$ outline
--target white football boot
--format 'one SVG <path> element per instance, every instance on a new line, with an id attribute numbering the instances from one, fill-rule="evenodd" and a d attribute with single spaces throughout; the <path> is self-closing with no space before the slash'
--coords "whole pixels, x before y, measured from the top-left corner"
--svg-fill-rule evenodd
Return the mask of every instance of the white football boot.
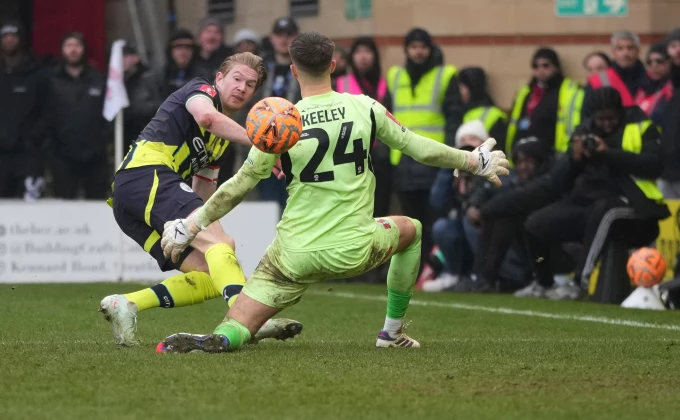
<path id="1" fill-rule="evenodd" d="M 386 330 L 381 330 L 378 336 L 376 344 L 376 348 L 388 348 L 392 347 L 411 348 L 419 348 L 420 346 L 419 342 L 415 340 L 410 337 L 404 332 L 409 324 L 405 324 L 397 331 L 397 335 L 393 338 Z"/>
<path id="2" fill-rule="evenodd" d="M 524 288 L 517 290 L 514 294 L 515 297 L 526 298 L 546 298 L 546 288 L 541 285 L 536 281 L 534 281 Z"/>
<path id="3" fill-rule="evenodd" d="M 104 298 L 100 303 L 99 312 L 102 312 L 105 320 L 109 321 L 112 325 L 113 334 L 117 345 L 130 346 L 138 345 L 139 343 L 135 336 L 137 329 L 137 316 L 138 308 L 136 304 L 130 301 L 124 295 L 111 295 Z"/>
<path id="4" fill-rule="evenodd" d="M 250 344 L 256 344 L 261 340 L 271 338 L 284 341 L 289 338 L 293 338 L 301 333 L 303 327 L 301 323 L 294 320 L 282 318 L 272 318 L 267 321 L 251 339 Z"/>

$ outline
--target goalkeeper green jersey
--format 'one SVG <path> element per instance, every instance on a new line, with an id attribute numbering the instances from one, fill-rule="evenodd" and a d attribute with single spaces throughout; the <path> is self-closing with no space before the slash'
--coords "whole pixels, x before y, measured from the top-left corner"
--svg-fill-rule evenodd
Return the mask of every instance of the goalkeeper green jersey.
<path id="1" fill-rule="evenodd" d="M 292 250 L 318 250 L 331 248 L 365 238 L 371 235 L 376 225 L 373 219 L 375 181 L 370 160 L 369 149 L 376 137 L 392 148 L 401 149 L 406 144 L 409 132 L 378 102 L 364 95 L 332 92 L 303 99 L 296 104 L 303 121 L 303 132 L 298 143 L 281 157 L 289 196 L 282 219 L 278 225 L 276 242 L 279 247 Z"/>

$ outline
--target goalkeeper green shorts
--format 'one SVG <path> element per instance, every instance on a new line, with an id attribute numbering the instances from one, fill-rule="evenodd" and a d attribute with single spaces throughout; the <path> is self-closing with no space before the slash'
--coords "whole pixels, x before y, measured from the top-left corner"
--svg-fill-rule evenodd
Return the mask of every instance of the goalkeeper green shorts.
<path id="1" fill-rule="evenodd" d="M 330 249 L 309 251 L 290 251 L 277 245 L 276 240 L 270 245 L 255 271 L 242 290 L 247 296 L 267 306 L 282 309 L 296 304 L 310 284 L 323 282 L 327 280 L 353 277 L 364 273 L 385 263 L 396 251 L 399 240 L 399 230 L 394 222 L 388 218 L 375 219 L 376 224 L 372 234 L 362 240 Z"/>

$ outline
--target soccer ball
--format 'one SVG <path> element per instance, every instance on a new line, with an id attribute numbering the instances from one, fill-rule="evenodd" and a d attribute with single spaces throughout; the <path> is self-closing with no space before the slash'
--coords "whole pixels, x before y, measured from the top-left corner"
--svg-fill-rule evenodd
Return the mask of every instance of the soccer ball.
<path id="1" fill-rule="evenodd" d="M 253 145 L 263 152 L 273 154 L 280 154 L 286 152 L 296 144 L 302 134 L 302 120 L 296 107 L 286 99 L 275 97 L 269 97 L 261 100 L 253 106 L 247 116 L 246 125 L 246 131 Z"/>
<path id="2" fill-rule="evenodd" d="M 666 261 L 657 249 L 649 248 L 640 248 L 633 253 L 630 257 L 627 264 L 627 270 L 628 274 L 635 284 L 640 287 L 651 287 L 661 282 L 666 272 Z"/>

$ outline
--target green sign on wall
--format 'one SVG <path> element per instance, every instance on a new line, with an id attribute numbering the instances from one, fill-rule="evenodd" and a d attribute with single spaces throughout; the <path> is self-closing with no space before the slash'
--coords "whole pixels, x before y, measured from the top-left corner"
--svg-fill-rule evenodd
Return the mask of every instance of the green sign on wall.
<path id="1" fill-rule="evenodd" d="M 555 0 L 555 12 L 558 17 L 588 17 L 592 16 L 603 17 L 616 17 L 627 16 L 628 12 L 628 0 Z"/>
<path id="2" fill-rule="evenodd" d="M 372 16 L 372 0 L 345 0 L 345 10 L 346 18 L 350 20 L 362 18 L 368 18 Z"/>

